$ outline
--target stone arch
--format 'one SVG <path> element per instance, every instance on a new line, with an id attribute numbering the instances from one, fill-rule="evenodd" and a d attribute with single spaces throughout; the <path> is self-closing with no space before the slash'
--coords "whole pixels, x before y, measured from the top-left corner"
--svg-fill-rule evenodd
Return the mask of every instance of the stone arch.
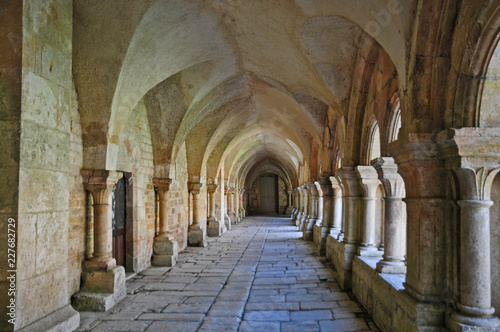
<path id="1" fill-rule="evenodd" d="M 398 93 L 394 93 L 390 100 L 389 105 L 389 109 L 386 114 L 386 128 L 381 135 L 383 135 L 382 140 L 386 145 L 395 141 L 398 139 L 398 136 L 402 126 L 402 114 L 400 101 Z"/>
<path id="2" fill-rule="evenodd" d="M 362 164 L 369 165 L 371 161 L 376 158 L 381 157 L 381 145 L 380 128 L 378 123 L 374 115 L 370 115 L 366 122 L 365 129 L 363 135 L 363 143 L 361 146 L 361 155 L 360 159 Z"/>
<path id="3" fill-rule="evenodd" d="M 475 21 L 473 21 L 474 25 L 464 27 L 471 29 L 468 31 L 457 30 L 456 35 L 460 35 L 467 34 L 468 36 L 465 46 L 459 44 L 451 52 L 463 54 L 461 58 L 456 60 L 461 64 L 457 75 L 455 84 L 450 84 L 453 96 L 453 101 L 448 110 L 446 117 L 447 126 L 452 127 L 481 127 L 481 108 L 489 106 L 489 102 L 482 100 L 485 85 L 494 81 L 488 79 L 488 73 L 492 59 L 498 71 L 498 54 L 496 54 L 497 46 L 500 39 L 500 6 L 495 1 L 489 1 Z M 462 11 L 462 17 L 470 16 L 473 12 L 474 8 L 467 6 Z M 463 46 L 463 50 L 459 48 Z"/>
<path id="4" fill-rule="evenodd" d="M 491 200 L 493 201 L 493 205 L 490 209 L 490 243 L 491 275 L 492 305 L 495 309 L 495 313 L 498 317 L 500 314 L 500 288 L 496 286 L 500 285 L 500 176 L 497 174 L 492 183 L 491 190 Z"/>
<path id="5" fill-rule="evenodd" d="M 363 139 L 363 132 L 370 89 L 377 57 L 382 48 L 372 39 L 366 38 L 358 56 L 355 73 L 354 81 L 349 109 L 346 119 L 348 131 L 346 131 L 344 156 L 348 162 L 355 165 L 360 163 L 361 154 L 359 150 L 362 145 Z"/>

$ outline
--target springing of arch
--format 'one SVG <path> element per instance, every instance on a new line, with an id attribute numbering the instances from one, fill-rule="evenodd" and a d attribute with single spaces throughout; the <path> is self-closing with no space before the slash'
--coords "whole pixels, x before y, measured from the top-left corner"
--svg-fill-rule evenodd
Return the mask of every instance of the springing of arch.
<path id="1" fill-rule="evenodd" d="M 380 131 L 378 123 L 374 115 L 371 115 L 368 119 L 367 123 L 361 152 L 362 156 L 361 160 L 365 165 L 369 165 L 370 161 L 381 156 L 381 148 Z"/>
<path id="2" fill-rule="evenodd" d="M 391 100 L 389 116 L 390 116 L 388 127 L 386 133 L 387 137 L 386 139 L 387 143 L 390 143 L 396 141 L 402 126 L 400 102 L 398 95 L 394 94 L 393 98 Z"/>

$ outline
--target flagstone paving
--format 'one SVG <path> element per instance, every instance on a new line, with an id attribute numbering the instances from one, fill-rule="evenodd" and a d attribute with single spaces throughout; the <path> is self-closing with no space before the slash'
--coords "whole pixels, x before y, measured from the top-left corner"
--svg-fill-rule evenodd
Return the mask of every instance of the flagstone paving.
<path id="1" fill-rule="evenodd" d="M 152 267 L 127 280 L 127 298 L 106 313 L 81 313 L 81 327 L 76 331 L 149 331 L 301 331 L 369 331 L 373 324 L 366 320 L 363 312 L 347 293 L 341 291 L 336 281 L 336 274 L 324 259 L 316 255 L 314 245 L 301 239 L 301 234 L 288 218 L 266 217 L 249 217 L 221 237 L 208 239 L 208 245 L 204 248 L 189 247 L 180 253 L 176 267 Z"/>

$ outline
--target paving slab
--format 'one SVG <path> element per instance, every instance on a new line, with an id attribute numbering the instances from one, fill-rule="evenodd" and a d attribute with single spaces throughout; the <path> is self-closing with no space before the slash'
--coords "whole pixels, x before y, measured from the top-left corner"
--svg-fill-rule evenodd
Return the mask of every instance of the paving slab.
<path id="1" fill-rule="evenodd" d="M 302 234 L 289 218 L 269 217 L 249 217 L 218 238 L 208 238 L 206 248 L 188 247 L 180 253 L 175 267 L 152 267 L 130 278 L 126 283 L 128 293 L 127 298 L 106 313 L 81 313 L 81 325 L 77 331 L 177 331 L 270 331 L 365 331 L 370 330 L 362 310 L 346 293 L 342 292 L 336 280 L 336 273 L 324 258 L 318 257 L 313 243 L 302 240 Z"/>

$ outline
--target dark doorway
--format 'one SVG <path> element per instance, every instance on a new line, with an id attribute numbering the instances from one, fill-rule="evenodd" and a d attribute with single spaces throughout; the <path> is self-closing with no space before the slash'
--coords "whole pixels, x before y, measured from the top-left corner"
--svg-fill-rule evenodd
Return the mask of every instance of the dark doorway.
<path id="1" fill-rule="evenodd" d="M 278 213 L 278 177 L 273 174 L 265 174 L 260 177 L 260 212 L 266 214 L 273 214 Z"/>
<path id="2" fill-rule="evenodd" d="M 113 245 L 113 258 L 115 258 L 117 265 L 124 266 L 125 268 L 126 240 L 126 184 L 125 179 L 123 176 L 117 183 L 112 196 L 112 223 Z"/>

